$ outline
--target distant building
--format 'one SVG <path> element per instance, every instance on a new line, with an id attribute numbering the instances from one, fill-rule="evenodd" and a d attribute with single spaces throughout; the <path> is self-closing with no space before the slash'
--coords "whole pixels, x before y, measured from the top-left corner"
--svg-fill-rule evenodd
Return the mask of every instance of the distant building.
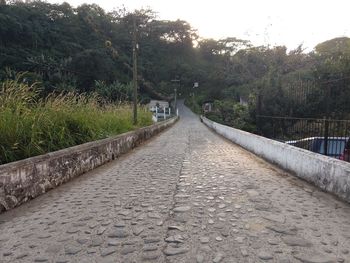
<path id="1" fill-rule="evenodd" d="M 204 101 L 202 105 L 202 110 L 204 113 L 211 112 L 212 112 L 213 108 L 213 101 Z"/>
<path id="2" fill-rule="evenodd" d="M 148 103 L 148 107 L 152 112 L 156 111 L 156 107 L 163 109 L 164 108 L 169 108 L 169 103 L 167 101 L 159 100 L 151 100 L 149 104 Z"/>
<path id="3" fill-rule="evenodd" d="M 172 115 L 172 111 L 170 107 L 169 108 L 169 104 L 167 101 L 159 100 L 151 100 L 149 104 L 148 105 L 149 110 L 153 113 L 152 118 L 153 122 L 156 122 L 164 120 L 171 117 Z"/>

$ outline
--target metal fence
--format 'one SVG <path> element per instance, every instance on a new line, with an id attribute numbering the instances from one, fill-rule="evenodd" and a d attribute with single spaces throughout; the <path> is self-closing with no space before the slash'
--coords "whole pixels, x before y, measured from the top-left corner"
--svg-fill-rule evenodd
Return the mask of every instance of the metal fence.
<path id="1" fill-rule="evenodd" d="M 337 78 L 334 75 L 333 78 L 325 81 L 311 80 L 301 80 L 290 82 L 286 81 L 282 82 L 279 88 L 270 89 L 269 86 L 258 89 L 256 104 L 256 122 L 258 133 L 263 136 L 280 141 L 321 154 L 348 161 L 350 161 L 349 151 L 350 152 L 349 138 L 350 136 L 350 120 L 338 120 L 340 119 L 350 119 L 350 106 L 348 98 L 350 97 L 350 78 Z"/>
<path id="2" fill-rule="evenodd" d="M 320 82 L 316 80 L 302 81 L 284 82 L 277 87 L 273 87 L 265 86 L 257 89 L 256 106 L 257 115 L 280 116 L 311 118 L 319 118 L 325 116 L 335 119 L 350 119 L 350 105 L 349 101 L 350 95 L 350 78 L 344 78 Z"/>
<path id="3" fill-rule="evenodd" d="M 317 153 L 322 154 L 342 160 L 350 161 L 350 120 L 339 120 L 308 118 L 278 117 L 272 116 L 257 115 L 257 119 L 258 133 L 263 136 L 276 140 Z"/>

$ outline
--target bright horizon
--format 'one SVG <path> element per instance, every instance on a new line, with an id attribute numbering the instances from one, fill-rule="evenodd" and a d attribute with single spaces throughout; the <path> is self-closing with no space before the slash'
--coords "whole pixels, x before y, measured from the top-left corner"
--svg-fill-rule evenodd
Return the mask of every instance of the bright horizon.
<path id="1" fill-rule="evenodd" d="M 330 39 L 350 35 L 350 22 L 347 17 L 350 9 L 350 0 L 335 0 L 331 1 L 299 0 L 290 1 L 272 0 L 261 1 L 257 0 L 221 0 L 213 1 L 179 0 L 175 1 L 153 0 L 119 0 L 112 3 L 107 0 L 68 0 L 67 2 L 75 7 L 84 3 L 90 4 L 95 3 L 107 11 L 111 11 L 116 8 L 124 6 L 131 11 L 135 9 L 150 8 L 157 13 L 159 19 L 170 20 L 180 19 L 189 22 L 193 28 L 197 30 L 199 36 L 203 38 L 212 38 L 217 39 L 229 37 L 234 37 L 249 40 L 255 45 L 285 45 L 289 49 L 294 49 L 301 44 L 308 50 L 312 50 L 317 44 Z M 62 3 L 62 0 L 48 0 L 52 3 Z"/>

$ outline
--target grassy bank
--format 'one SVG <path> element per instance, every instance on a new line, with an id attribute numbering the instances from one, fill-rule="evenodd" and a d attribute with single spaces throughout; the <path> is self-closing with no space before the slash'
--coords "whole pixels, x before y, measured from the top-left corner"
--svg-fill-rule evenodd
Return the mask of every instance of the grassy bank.
<path id="1" fill-rule="evenodd" d="M 100 99 L 92 95 L 80 95 L 72 93 L 55 95 L 51 95 L 43 99 L 39 97 L 39 92 L 36 88 L 35 84 L 30 86 L 24 83 L 20 75 L 14 80 L 7 80 L 0 84 L 0 164 L 6 163 L 30 157 L 65 148 L 83 143 L 108 137 L 132 130 L 139 127 L 146 126 L 151 124 L 151 113 L 144 108 L 139 108 L 138 121 L 138 126 L 132 125 L 132 109 L 130 105 L 126 104 L 114 105 L 116 104 L 101 103 Z"/>

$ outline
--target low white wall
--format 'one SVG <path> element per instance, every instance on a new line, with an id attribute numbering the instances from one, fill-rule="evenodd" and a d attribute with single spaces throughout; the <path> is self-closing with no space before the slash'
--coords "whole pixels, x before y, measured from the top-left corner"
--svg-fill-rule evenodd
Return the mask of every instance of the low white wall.
<path id="1" fill-rule="evenodd" d="M 315 153 L 273 140 L 230 127 L 214 122 L 204 117 L 201 117 L 203 122 L 219 134 L 248 150 L 272 163 L 276 164 L 282 168 L 292 172 L 301 178 L 316 185 L 326 191 L 334 194 L 350 203 L 350 163 L 342 161 Z"/>

